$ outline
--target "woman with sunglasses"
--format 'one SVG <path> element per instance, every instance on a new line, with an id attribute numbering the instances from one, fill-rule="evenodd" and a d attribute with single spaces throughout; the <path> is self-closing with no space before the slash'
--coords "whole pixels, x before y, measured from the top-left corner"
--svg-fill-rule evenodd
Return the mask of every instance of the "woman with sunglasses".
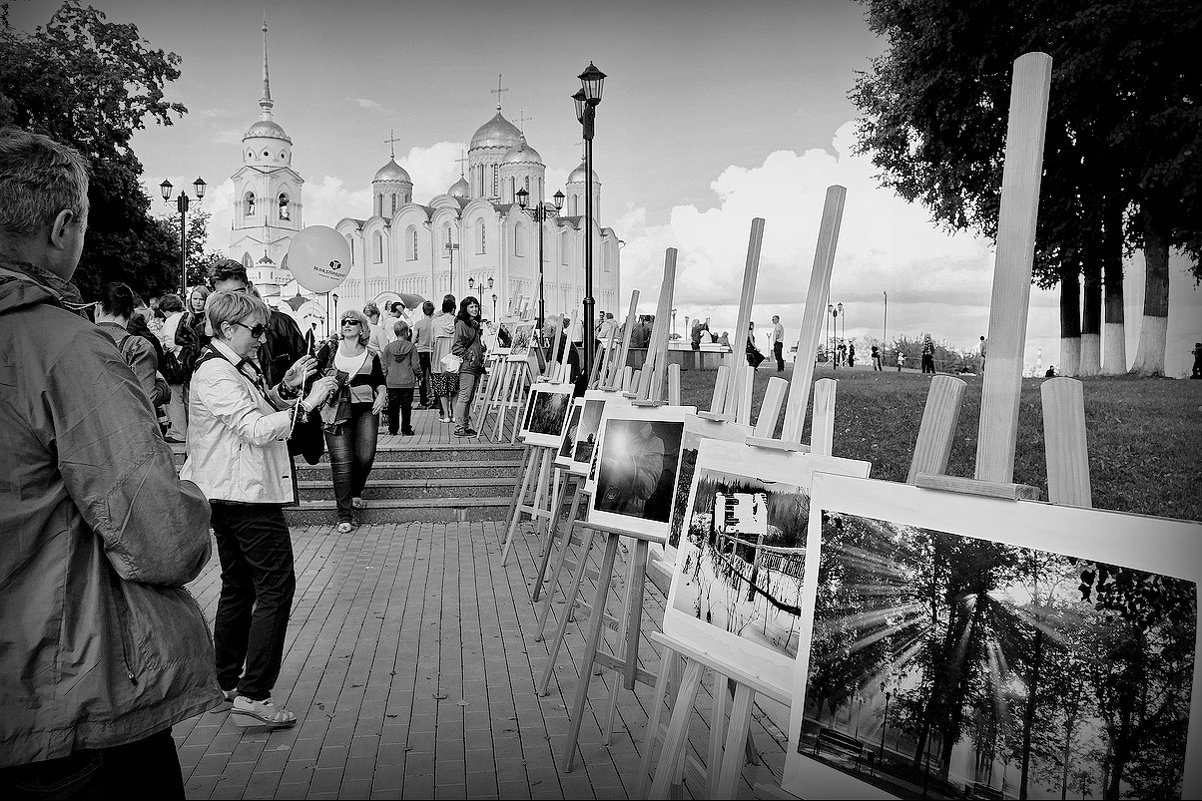
<path id="1" fill-rule="evenodd" d="M 279 385 L 268 387 L 257 367 L 256 355 L 266 335 L 270 311 L 262 301 L 246 292 L 215 292 L 208 298 L 207 315 L 214 336 L 199 358 L 191 384 L 187 457 L 180 476 L 197 484 L 210 501 L 212 526 L 218 546 L 222 584 L 214 626 L 217 679 L 238 725 L 282 727 L 294 725 L 297 716 L 272 702 L 272 691 L 279 672 L 295 584 L 292 547 L 282 508 L 295 502 L 292 461 L 287 442 L 297 415 L 317 409 L 336 388 L 334 378 L 317 379 L 307 395 L 297 400 L 306 379 L 317 371 L 315 359 L 306 355 L 290 366 Z"/>
<path id="2" fill-rule="evenodd" d="M 324 415 L 326 443 L 330 458 L 340 533 L 349 533 L 355 526 L 355 510 L 364 508 L 362 493 L 374 462 L 381 411 L 386 407 L 387 391 L 385 378 L 378 355 L 367 347 L 372 333 L 366 317 L 355 309 L 341 315 L 338 339 L 324 344 L 316 356 L 321 374 L 336 376 L 339 382 L 337 401 Z"/>
<path id="3" fill-rule="evenodd" d="M 451 352 L 462 360 L 459 369 L 459 388 L 455 402 L 455 418 L 457 426 L 453 434 L 462 437 L 476 437 L 479 433 L 470 426 L 470 411 L 479 379 L 483 371 L 484 351 L 481 334 L 482 327 L 479 302 L 474 296 L 467 296 L 462 300 L 455 324 L 454 339 Z"/>

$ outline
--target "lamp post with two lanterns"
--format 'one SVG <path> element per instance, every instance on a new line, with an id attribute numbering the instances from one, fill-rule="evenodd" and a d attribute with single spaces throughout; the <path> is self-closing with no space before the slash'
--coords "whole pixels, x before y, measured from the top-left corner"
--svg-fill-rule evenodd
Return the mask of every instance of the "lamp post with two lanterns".
<path id="1" fill-rule="evenodd" d="M 584 311 L 584 347 L 585 357 L 582 369 L 586 376 L 591 368 L 595 350 L 595 331 L 593 286 L 592 243 L 593 213 L 592 202 L 593 192 L 592 148 L 595 120 L 595 109 L 601 103 L 605 75 L 590 61 L 589 65 L 578 77 L 581 82 L 581 90 L 573 95 L 577 119 L 582 125 L 585 148 L 586 193 L 585 204 L 585 297 L 583 301 Z"/>
<path id="2" fill-rule="evenodd" d="M 181 254 L 180 258 L 181 280 L 181 297 L 187 304 L 187 284 L 186 265 L 187 247 L 186 216 L 191 200 L 185 191 L 181 191 L 177 198 L 177 206 L 180 216 L 181 238 Z M 201 201 L 205 195 L 206 183 L 199 176 L 193 183 L 197 201 Z M 170 201 L 173 185 L 166 179 L 159 185 L 164 201 Z"/>
<path id="3" fill-rule="evenodd" d="M 529 198 L 529 192 L 523 187 L 516 194 L 519 205 L 522 210 L 530 213 L 538 229 L 538 271 L 539 281 L 538 285 L 539 297 L 537 328 L 541 340 L 545 322 L 544 277 L 544 225 L 547 219 L 550 208 L 546 202 L 540 200 L 533 208 L 528 208 Z M 553 197 L 555 211 L 558 212 L 562 207 L 564 199 L 564 194 L 558 190 Z M 591 295 L 591 286 L 585 291 Z"/>
<path id="4" fill-rule="evenodd" d="M 486 281 L 482 279 L 479 283 L 479 290 L 482 296 L 479 300 L 483 301 L 483 293 L 486 288 L 490 290 L 494 287 L 494 279 L 490 276 Z M 468 280 L 469 292 L 473 290 L 476 284 L 475 278 L 471 276 Z M 495 323 L 495 308 L 497 296 L 493 293 L 492 297 L 493 303 L 493 319 Z"/>

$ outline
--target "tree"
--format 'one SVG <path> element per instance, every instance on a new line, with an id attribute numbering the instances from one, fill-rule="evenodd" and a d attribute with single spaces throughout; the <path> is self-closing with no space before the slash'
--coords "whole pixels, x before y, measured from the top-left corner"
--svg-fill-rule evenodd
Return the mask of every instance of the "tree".
<path id="1" fill-rule="evenodd" d="M 65 0 L 47 23 L 30 33 L 15 30 L 9 19 L 8 4 L 0 5 L 0 125 L 10 124 L 45 135 L 78 149 L 90 162 L 89 227 L 75 281 L 85 297 L 95 297 L 105 283 L 120 279 L 141 293 L 152 293 L 175 284 L 178 259 L 171 261 L 169 233 L 149 215 L 150 202 L 139 182 L 143 167 L 129 146 L 134 132 L 144 127 L 147 117 L 163 125 L 172 125 L 172 116 L 187 113 L 184 105 L 164 100 L 164 86 L 179 77 L 180 56 L 150 47 L 133 24 L 110 23 L 103 13 L 76 0 Z"/>
<path id="2" fill-rule="evenodd" d="M 187 286 L 196 286 L 207 282 L 213 262 L 224 257 L 223 252 L 207 250 L 207 227 L 212 214 L 204 209 L 192 209 L 187 214 L 186 262 L 187 268 Z M 165 291 L 179 291 L 178 271 L 180 243 L 180 225 L 178 213 L 168 213 L 154 220 L 166 231 L 171 243 L 169 247 L 175 279 L 174 287 L 167 287 Z"/>
<path id="3" fill-rule="evenodd" d="M 1180 247 L 1193 257 L 1197 277 L 1202 159 L 1202 109 L 1197 101 L 1202 72 L 1189 44 L 1199 38 L 1202 14 L 1191 0 L 1116 0 L 964 5 L 945 0 L 915 4 L 898 0 L 866 0 L 870 28 L 890 40 L 890 51 L 873 61 L 871 71 L 860 76 L 850 96 L 864 114 L 858 131 L 859 152 L 870 153 L 885 183 L 908 200 L 922 202 L 946 227 L 996 237 L 1011 64 L 1022 53 L 1041 50 L 1053 56 L 1053 70 L 1035 255 L 1035 280 L 1044 286 L 1062 286 L 1062 345 L 1075 350 L 1060 357 L 1071 369 L 1082 331 L 1088 339 L 1084 372 L 1097 372 L 1103 283 L 1107 286 L 1108 341 L 1121 342 L 1121 261 L 1125 248 L 1144 247 L 1149 267 L 1149 290 L 1145 304 L 1146 356 L 1137 355 L 1136 367 L 1147 373 L 1163 372 L 1164 324 L 1167 318 L 1167 248 Z M 1079 312 L 1079 276 L 1085 272 L 1085 314 Z"/>

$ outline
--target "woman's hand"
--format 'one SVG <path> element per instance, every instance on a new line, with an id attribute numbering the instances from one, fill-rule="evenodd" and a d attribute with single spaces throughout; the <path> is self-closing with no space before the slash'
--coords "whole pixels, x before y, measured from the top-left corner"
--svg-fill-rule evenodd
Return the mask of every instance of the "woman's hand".
<path id="1" fill-rule="evenodd" d="M 381 390 L 377 394 L 372 407 L 372 412 L 375 416 L 381 414 L 386 406 L 387 396 L 385 391 Z"/>
<path id="2" fill-rule="evenodd" d="M 302 388 L 304 384 L 317 370 L 317 362 L 315 358 L 307 354 L 296 361 L 286 372 L 282 382 L 291 389 L 298 390 Z"/>
<path id="3" fill-rule="evenodd" d="M 337 380 L 331 376 L 326 376 L 315 381 L 309 393 L 304 400 L 305 406 L 311 410 L 315 409 L 325 402 L 337 389 L 339 385 Z"/>

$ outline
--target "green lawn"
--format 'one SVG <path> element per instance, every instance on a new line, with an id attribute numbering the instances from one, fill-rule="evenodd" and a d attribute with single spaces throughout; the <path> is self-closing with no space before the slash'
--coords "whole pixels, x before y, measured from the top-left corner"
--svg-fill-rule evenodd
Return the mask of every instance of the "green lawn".
<path id="1" fill-rule="evenodd" d="M 1202 381 L 1122 378 L 1083 379 L 1093 505 L 1097 508 L 1202 521 Z M 814 378 L 838 378 L 833 455 L 872 461 L 874 479 L 905 481 L 928 391 L 929 379 L 916 371 L 833 370 L 819 366 Z M 1023 379 L 1014 482 L 1037 486 L 1046 500 L 1047 488 L 1039 385 L 1046 379 Z M 967 386 L 948 472 L 954 476 L 973 475 L 982 378 L 965 375 Z M 682 403 L 708 410 L 716 372 L 682 371 Z M 757 372 L 753 395 L 753 423 L 770 377 L 781 375 L 765 366 Z M 809 442 L 809 409 L 802 441 Z"/>

